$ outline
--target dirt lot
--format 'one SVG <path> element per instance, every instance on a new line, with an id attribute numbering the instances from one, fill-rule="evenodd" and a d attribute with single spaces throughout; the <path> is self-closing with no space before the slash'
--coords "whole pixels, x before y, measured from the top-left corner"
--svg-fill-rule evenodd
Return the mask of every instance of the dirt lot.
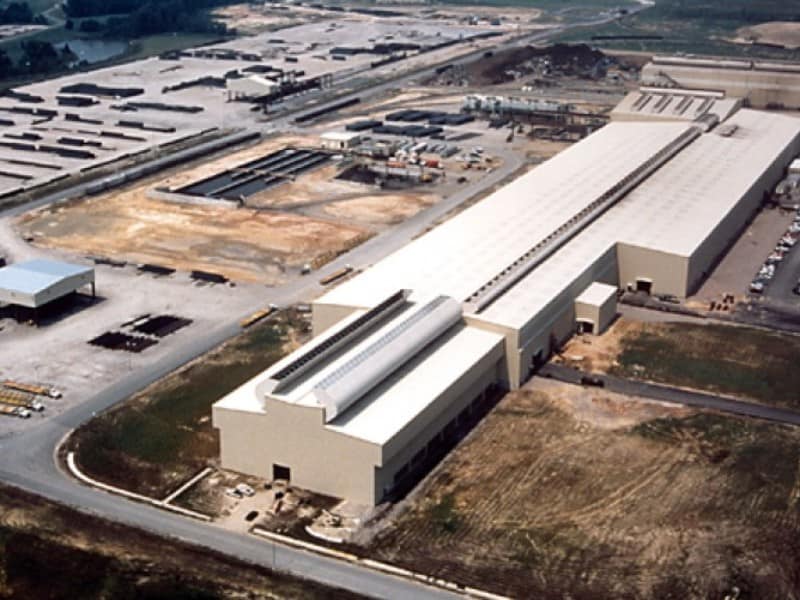
<path id="1" fill-rule="evenodd" d="M 256 600 L 282 598 L 358 598 L 352 594 L 284 576 L 173 540 L 169 540 L 169 551 L 165 552 L 165 542 L 162 538 L 99 519 L 49 502 L 10 487 L 0 487 L 0 597 L 15 600 L 34 600 L 78 598 L 103 598 L 153 600 L 160 598 L 202 600 L 239 598 Z"/>
<path id="2" fill-rule="evenodd" d="M 256 326 L 216 350 L 152 385 L 114 409 L 94 419 L 76 431 L 65 446 L 63 452 L 75 451 L 80 468 L 97 480 L 161 499 L 210 463 L 215 465 L 219 457 L 218 434 L 211 424 L 211 404 L 298 346 L 307 338 L 310 326 L 302 316 L 288 310 L 272 320 Z"/>
<path id="3" fill-rule="evenodd" d="M 607 392 L 588 390 L 537 379 L 528 388 L 508 395 L 473 432 L 388 519 L 387 527 L 370 543 L 370 551 L 379 557 L 428 573 L 522 598 L 721 598 L 728 592 L 739 598 L 795 598 L 800 584 L 800 546 L 798 542 L 797 479 L 800 432 L 789 428 L 629 400 Z"/>
<path id="4" fill-rule="evenodd" d="M 800 407 L 800 374 L 796 368 L 797 357 L 800 353 L 800 336 L 751 328 L 699 322 L 643 323 L 620 318 L 602 337 L 576 337 L 565 347 L 562 359 L 584 369 L 742 397 L 767 404 L 795 408 Z"/>
<path id="5" fill-rule="evenodd" d="M 438 201 L 441 196 L 432 188 L 416 188 L 405 191 L 384 191 L 376 187 L 335 179 L 340 167 L 335 163 L 302 175 L 296 180 L 250 197 L 245 207 L 235 208 L 229 203 L 191 204 L 162 200 L 151 193 L 154 188 L 173 190 L 288 146 L 308 146 L 313 139 L 299 136 L 283 136 L 163 178 L 152 178 L 121 190 L 60 206 L 45 208 L 24 215 L 16 222 L 21 235 L 32 237 L 38 246 L 65 249 L 87 255 L 102 256 L 139 263 L 154 263 L 183 271 L 200 270 L 220 273 L 235 281 L 277 284 L 285 281 L 285 272 L 298 269 L 305 263 L 321 264 L 361 243 L 382 227 L 397 223 Z"/>
<path id="6" fill-rule="evenodd" d="M 754 26 L 741 28 L 736 32 L 736 36 L 732 41 L 742 44 L 753 44 L 753 43 L 778 45 L 790 49 L 796 49 L 800 48 L 800 23 L 796 22 L 779 22 L 773 22 L 763 23 Z"/>
<path id="7" fill-rule="evenodd" d="M 286 268 L 297 268 L 323 254 L 340 253 L 359 244 L 371 235 L 364 229 L 291 214 L 212 206 L 182 205 L 143 197 L 141 188 L 108 196 L 93 198 L 65 207 L 43 209 L 23 216 L 18 223 L 21 235 L 33 237 L 37 246 L 64 249 L 88 255 L 103 256 L 140 263 L 153 263 L 185 271 L 196 269 L 220 273 L 235 281 L 279 284 Z"/>

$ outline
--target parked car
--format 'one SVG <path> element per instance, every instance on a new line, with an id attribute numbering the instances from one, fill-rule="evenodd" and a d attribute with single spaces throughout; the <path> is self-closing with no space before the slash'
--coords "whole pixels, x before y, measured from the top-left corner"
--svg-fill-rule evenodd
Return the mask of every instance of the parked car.
<path id="1" fill-rule="evenodd" d="M 232 488 L 227 488 L 225 491 L 225 495 L 226 495 L 233 498 L 240 499 L 244 496 L 243 495 L 238 489 Z"/>
<path id="2" fill-rule="evenodd" d="M 759 294 L 763 293 L 765 287 L 763 282 L 757 280 L 750 283 L 749 289 L 750 293 Z"/>
<path id="3" fill-rule="evenodd" d="M 255 495 L 254 489 L 250 486 L 244 483 L 240 483 L 236 485 L 235 489 L 240 495 L 246 497 L 251 497 Z"/>

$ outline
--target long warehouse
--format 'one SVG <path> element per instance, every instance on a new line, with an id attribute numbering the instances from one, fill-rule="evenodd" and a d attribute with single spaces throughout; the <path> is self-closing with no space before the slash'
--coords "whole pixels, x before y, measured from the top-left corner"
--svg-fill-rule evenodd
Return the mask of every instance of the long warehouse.
<path id="1" fill-rule="evenodd" d="M 684 297 L 696 289 L 739 234 L 800 148 L 800 119 L 741 108 L 722 123 L 712 114 L 693 122 L 613 122 L 318 299 L 312 307 L 315 339 L 213 405 L 213 420 L 221 435 L 222 466 L 269 478 L 290 480 L 294 485 L 364 504 L 379 503 L 412 479 L 429 457 L 448 445 L 461 424 L 468 421 L 497 389 L 517 389 L 575 330 L 601 332 L 615 312 L 614 289 L 625 288 Z"/>

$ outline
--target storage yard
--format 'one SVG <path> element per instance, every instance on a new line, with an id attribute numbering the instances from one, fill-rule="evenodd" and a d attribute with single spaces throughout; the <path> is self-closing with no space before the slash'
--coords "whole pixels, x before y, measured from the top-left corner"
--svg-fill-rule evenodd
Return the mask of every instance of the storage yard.
<path id="1" fill-rule="evenodd" d="M 0 142 L 0 199 L 36 189 L 41 185 L 79 176 L 121 160 L 141 159 L 145 152 L 166 152 L 171 145 L 203 135 L 225 132 L 245 126 L 258 126 L 264 115 L 248 102 L 235 101 L 259 99 L 265 108 L 276 102 L 291 101 L 294 95 L 311 90 L 320 91 L 362 76 L 379 77 L 401 72 L 423 57 L 426 61 L 436 56 L 443 60 L 467 44 L 485 44 L 508 35 L 510 26 L 468 26 L 443 20 L 432 24 L 414 16 L 394 21 L 358 14 L 334 21 L 313 22 L 282 29 L 280 35 L 267 32 L 214 46 L 172 53 L 119 66 L 61 77 L 11 90 L 0 99 L 2 138 Z M 240 99 L 230 85 L 258 76 L 268 85 Z M 303 105 L 308 105 L 314 98 L 306 97 Z"/>

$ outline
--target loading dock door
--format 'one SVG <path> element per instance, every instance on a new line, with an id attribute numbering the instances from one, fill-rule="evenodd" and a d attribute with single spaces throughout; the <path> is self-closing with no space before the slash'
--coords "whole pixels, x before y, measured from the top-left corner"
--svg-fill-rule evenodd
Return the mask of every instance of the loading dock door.
<path id="1" fill-rule="evenodd" d="M 595 326 L 594 322 L 590 320 L 586 319 L 581 319 L 577 321 L 577 332 L 580 334 L 594 334 Z"/>
<path id="2" fill-rule="evenodd" d="M 653 282 L 651 279 L 641 278 L 636 278 L 636 292 L 644 292 L 650 295 L 652 291 Z"/>
<path id="3" fill-rule="evenodd" d="M 273 480 L 284 480 L 288 482 L 291 480 L 291 471 L 289 467 L 284 466 L 276 464 L 273 464 Z"/>

